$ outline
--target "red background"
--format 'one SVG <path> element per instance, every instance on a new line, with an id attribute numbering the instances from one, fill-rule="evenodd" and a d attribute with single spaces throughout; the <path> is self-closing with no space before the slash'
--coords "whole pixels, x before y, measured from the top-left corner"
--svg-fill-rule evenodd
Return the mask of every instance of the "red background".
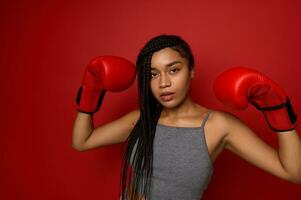
<path id="1" fill-rule="evenodd" d="M 138 0 L 126 1 L 107 0 L 97 1 L 14 1 L 2 0 L 0 4 L 1 40 L 1 70 L 0 89 L 1 93 L 0 176 L 0 198 L 5 200 L 64 199 L 99 199 L 114 200 L 118 198 L 122 143 L 85 152 L 78 152 L 71 147 L 72 128 L 76 113 L 74 100 L 86 65 L 91 58 L 101 55 L 118 55 L 135 62 L 137 54 L 147 40 L 156 35 L 163 33 L 178 34 L 190 43 L 196 59 L 197 73 L 192 86 L 192 96 L 196 102 L 209 108 L 227 110 L 213 95 L 212 84 L 216 76 L 230 66 L 242 65 L 254 68 L 264 73 L 283 87 L 291 98 L 296 111 L 300 113 L 301 96 L 298 92 L 301 84 L 300 73 L 301 20 L 300 12 L 301 6 L 300 1 L 286 0 L 261 1 L 249 0 L 229 0 L 225 1 L 211 0 L 178 1 L 174 0 L 163 1 L 159 0 L 145 1 Z M 246 199 L 297 199 L 301 194 L 300 185 L 290 183 L 273 176 L 251 165 L 225 149 L 214 163 L 215 172 L 210 185 L 204 196 L 206 200 L 229 199 L 233 200 Z M 95 116 L 95 126 L 112 121 L 137 107 L 137 80 L 128 90 L 118 93 L 108 93 L 99 112 Z M 263 140 L 277 148 L 277 135 L 270 131 L 261 113 L 250 106 L 246 111 L 232 111 L 253 129 Z"/>

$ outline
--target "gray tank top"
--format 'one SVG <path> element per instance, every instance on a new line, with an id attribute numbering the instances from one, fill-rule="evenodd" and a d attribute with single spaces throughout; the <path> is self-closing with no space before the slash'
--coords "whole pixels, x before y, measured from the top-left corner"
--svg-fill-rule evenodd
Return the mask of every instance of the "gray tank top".
<path id="1" fill-rule="evenodd" d="M 210 182 L 214 170 L 212 161 L 211 161 L 205 139 L 204 132 L 204 126 L 208 118 L 211 111 L 206 113 L 206 114 L 204 119 L 199 127 L 177 127 L 157 124 L 154 141 L 153 154 L 153 172 L 151 190 L 150 200 L 200 200 L 204 191 Z"/>

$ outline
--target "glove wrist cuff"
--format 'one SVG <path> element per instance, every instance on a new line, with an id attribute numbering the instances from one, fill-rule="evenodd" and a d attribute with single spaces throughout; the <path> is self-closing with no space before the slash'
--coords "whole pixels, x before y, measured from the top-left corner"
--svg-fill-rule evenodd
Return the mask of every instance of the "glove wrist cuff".
<path id="1" fill-rule="evenodd" d="M 77 106 L 77 110 L 80 112 L 86 113 L 88 114 L 92 114 L 98 111 L 103 101 L 106 91 L 107 90 L 101 89 L 96 89 L 98 90 L 82 87 L 84 86 L 81 86 L 78 91 L 75 102 L 76 102 Z"/>
<path id="2" fill-rule="evenodd" d="M 268 124 L 273 131 L 280 132 L 290 131 L 296 128 L 297 124 L 297 116 L 293 109 L 290 99 L 287 96 L 285 104 L 284 102 L 278 105 L 269 107 L 261 107 L 257 104 L 254 102 L 250 102 L 257 108 L 255 109 L 261 110 L 264 115 L 265 119 L 267 120 Z"/>

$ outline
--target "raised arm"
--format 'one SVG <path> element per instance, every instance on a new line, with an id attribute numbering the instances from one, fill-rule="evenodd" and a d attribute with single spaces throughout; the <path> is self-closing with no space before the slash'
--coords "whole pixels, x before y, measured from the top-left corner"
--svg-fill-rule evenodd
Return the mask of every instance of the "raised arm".
<path id="1" fill-rule="evenodd" d="M 101 146 L 123 142 L 127 137 L 131 131 L 132 127 L 136 120 L 139 112 L 136 110 L 112 122 L 99 127 L 95 129 L 93 123 L 93 114 L 99 110 L 105 95 L 107 91 L 114 92 L 118 92 L 126 89 L 131 86 L 135 79 L 136 72 L 134 64 L 123 58 L 115 56 L 101 56 L 92 60 L 88 65 L 83 76 L 82 83 L 78 91 L 76 99 L 76 105 L 78 112 L 74 124 L 73 130 L 72 147 L 78 150 L 82 151 Z"/>
<path id="2" fill-rule="evenodd" d="M 218 121 L 225 123 L 227 133 L 226 142 L 225 148 L 229 150 L 245 160 L 259 168 L 272 174 L 282 179 L 295 183 L 301 184 L 301 142 L 299 137 L 296 131 L 294 130 L 286 132 L 277 133 L 279 145 L 278 149 L 273 148 L 272 146 L 266 143 L 260 138 L 257 135 L 257 134 L 238 118 L 232 114 L 223 112 L 219 112 L 219 116 L 215 117 L 221 119 Z"/>
<path id="3" fill-rule="evenodd" d="M 84 151 L 99 147 L 125 142 L 138 120 L 140 116 L 140 111 L 138 110 L 134 110 L 111 122 L 98 127 L 94 129 L 93 122 L 93 115 L 78 112 L 77 116 L 75 120 L 73 130 L 72 147 L 79 151 Z"/>
<path id="4" fill-rule="evenodd" d="M 262 112 L 270 128 L 277 134 L 279 145 L 279 149 L 277 150 L 266 144 L 246 125 L 233 115 L 229 114 L 223 113 L 224 122 L 227 126 L 226 148 L 237 154 L 251 163 L 283 179 L 296 183 L 301 183 L 301 141 L 295 129 L 297 125 L 297 117 L 289 98 L 281 87 L 262 73 L 252 69 L 244 67 L 235 67 L 227 70 L 217 77 L 214 83 L 214 90 L 217 98 L 225 104 L 233 108 L 242 110 L 246 108 L 249 103 Z"/>

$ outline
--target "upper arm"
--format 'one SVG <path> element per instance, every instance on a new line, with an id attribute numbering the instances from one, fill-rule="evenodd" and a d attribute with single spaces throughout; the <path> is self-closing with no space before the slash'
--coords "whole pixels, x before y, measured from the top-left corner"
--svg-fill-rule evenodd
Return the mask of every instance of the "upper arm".
<path id="1" fill-rule="evenodd" d="M 255 134 L 248 126 L 243 123 L 240 119 L 233 115 L 222 111 L 223 118 L 226 125 L 227 136 L 225 138 L 226 142 L 225 148 L 229 150 L 255 166 L 268 172 L 282 179 L 289 180 L 289 174 L 285 170 L 279 158 L 278 152 L 272 147 L 266 143 Z"/>
<path id="2" fill-rule="evenodd" d="M 82 151 L 87 150 L 98 147 L 114 144 L 125 142 L 134 127 L 140 116 L 140 110 L 136 109 L 111 122 L 95 128 L 91 134 L 85 142 L 82 147 Z"/>

